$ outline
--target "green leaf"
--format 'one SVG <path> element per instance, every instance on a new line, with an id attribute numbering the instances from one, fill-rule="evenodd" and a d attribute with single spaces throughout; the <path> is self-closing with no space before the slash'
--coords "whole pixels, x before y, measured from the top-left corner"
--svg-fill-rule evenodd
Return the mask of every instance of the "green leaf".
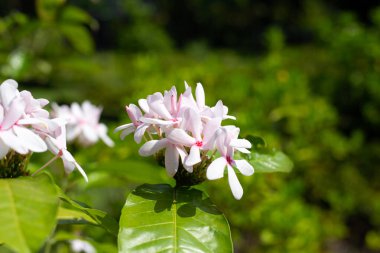
<path id="1" fill-rule="evenodd" d="M 116 236 L 118 232 L 118 225 L 116 221 L 110 216 L 106 212 L 99 210 L 87 207 L 80 203 L 73 200 L 65 194 L 57 187 L 59 190 L 59 197 L 66 205 L 65 209 L 69 209 L 79 211 L 85 215 L 81 216 L 77 213 L 78 216 L 71 218 L 78 219 L 76 218 L 82 219 L 82 222 L 85 223 L 89 222 L 100 226 L 104 228 L 108 232 Z M 68 215 L 67 210 L 61 210 L 61 214 Z M 75 215 L 72 212 L 71 215 Z"/>
<path id="2" fill-rule="evenodd" d="M 59 224 L 89 224 L 87 223 L 93 224 L 97 224 L 96 219 L 95 221 L 92 217 L 81 211 L 70 209 L 64 207 L 60 207 L 58 211 L 57 219 Z"/>
<path id="3" fill-rule="evenodd" d="M 0 179 L 0 244 L 4 243 L 8 247 L 17 252 L 37 252 L 54 228 L 55 224 L 58 205 L 58 201 L 56 189 L 50 177 L 46 174 L 42 174 L 37 177 L 21 177 L 13 179 Z"/>
<path id="4" fill-rule="evenodd" d="M 280 151 L 272 150 L 260 150 L 262 151 L 253 150 L 248 160 L 254 168 L 255 173 L 260 172 L 290 172 L 293 167 L 293 163 L 287 155 Z"/>
<path id="5" fill-rule="evenodd" d="M 174 188 L 166 184 L 151 185 L 145 184 L 136 188 L 128 197 L 125 205 L 122 211 L 118 241 L 119 245 L 119 252 L 229 252 L 233 252 L 232 244 L 229 225 L 224 215 L 219 211 L 206 194 L 199 190 L 192 188 Z"/>

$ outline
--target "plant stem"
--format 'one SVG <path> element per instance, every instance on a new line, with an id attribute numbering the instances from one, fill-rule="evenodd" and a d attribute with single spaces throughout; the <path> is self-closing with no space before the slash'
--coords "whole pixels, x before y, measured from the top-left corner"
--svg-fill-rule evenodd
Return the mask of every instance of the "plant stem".
<path id="1" fill-rule="evenodd" d="M 32 177 L 36 175 L 48 166 L 57 159 L 59 158 L 59 155 L 57 155 L 55 156 L 44 165 L 36 171 L 31 175 Z"/>

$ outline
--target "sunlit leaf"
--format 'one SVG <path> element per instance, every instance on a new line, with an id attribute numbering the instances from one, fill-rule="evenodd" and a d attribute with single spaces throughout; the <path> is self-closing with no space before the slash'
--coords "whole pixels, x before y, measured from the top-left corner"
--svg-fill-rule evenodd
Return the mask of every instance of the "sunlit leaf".
<path id="1" fill-rule="evenodd" d="M 293 167 L 293 163 L 289 158 L 289 157 L 282 152 L 280 151 L 272 150 L 263 152 L 252 151 L 251 157 L 249 161 L 252 165 L 254 167 L 255 173 L 258 172 L 289 172 L 291 171 Z"/>
<path id="2" fill-rule="evenodd" d="M 21 177 L 13 179 L 0 179 L 0 244 L 4 243 L 8 247 L 18 252 L 37 252 L 52 231 L 55 226 L 56 217 L 58 205 L 58 199 L 56 189 L 50 177 L 46 174 L 42 174 L 37 177 Z"/>
<path id="3" fill-rule="evenodd" d="M 118 239 L 119 247 L 119 252 L 229 252 L 233 252 L 230 231 L 228 223 L 225 217 L 202 191 L 190 188 L 174 188 L 166 184 L 151 185 L 145 184 L 136 188 L 128 197 L 125 205 L 122 211 L 122 215 L 120 221 L 120 230 Z"/>
<path id="4" fill-rule="evenodd" d="M 266 144 L 263 138 L 256 136 L 249 135 L 245 138 L 250 141 L 252 145 L 251 154 L 238 154 L 243 158 L 247 160 L 254 168 L 255 173 L 262 172 L 290 172 L 294 165 L 291 159 L 287 155 L 280 151 L 266 147 Z"/>

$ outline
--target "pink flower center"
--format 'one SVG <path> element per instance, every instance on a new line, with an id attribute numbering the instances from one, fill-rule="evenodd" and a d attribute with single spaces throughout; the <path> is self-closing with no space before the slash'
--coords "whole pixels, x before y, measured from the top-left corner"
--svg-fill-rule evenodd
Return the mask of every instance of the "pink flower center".
<path id="1" fill-rule="evenodd" d="M 233 159 L 229 156 L 227 156 L 226 159 L 229 165 L 232 165 L 233 161 Z"/>
<path id="2" fill-rule="evenodd" d="M 201 141 L 197 141 L 195 144 L 196 146 L 201 147 L 203 146 L 203 142 Z"/>

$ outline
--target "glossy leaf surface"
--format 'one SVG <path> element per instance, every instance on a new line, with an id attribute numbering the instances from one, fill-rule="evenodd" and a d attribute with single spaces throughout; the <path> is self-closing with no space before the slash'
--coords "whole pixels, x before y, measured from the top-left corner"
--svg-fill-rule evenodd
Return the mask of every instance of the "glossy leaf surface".
<path id="1" fill-rule="evenodd" d="M 45 174 L 35 177 L 22 177 L 11 179 L 0 179 L 0 244 L 4 243 L 6 247 L 12 249 L 17 252 L 37 252 L 41 247 L 55 226 L 56 217 L 58 205 L 58 199 L 55 187 L 50 177 Z"/>
<path id="2" fill-rule="evenodd" d="M 229 226 L 225 217 L 202 191 L 191 188 L 174 188 L 166 184 L 161 184 L 153 185 L 145 184 L 136 188 L 128 197 L 121 216 L 118 243 L 119 241 L 119 252 L 211 252 L 233 252 Z"/>
<path id="3" fill-rule="evenodd" d="M 250 164 L 254 167 L 255 173 L 260 172 L 290 172 L 293 167 L 293 163 L 287 155 L 280 151 L 272 149 L 267 148 L 265 142 L 261 137 L 253 136 L 247 136 L 247 138 L 252 144 L 252 149 L 250 154 L 241 154 L 242 157 L 251 163 Z"/>

